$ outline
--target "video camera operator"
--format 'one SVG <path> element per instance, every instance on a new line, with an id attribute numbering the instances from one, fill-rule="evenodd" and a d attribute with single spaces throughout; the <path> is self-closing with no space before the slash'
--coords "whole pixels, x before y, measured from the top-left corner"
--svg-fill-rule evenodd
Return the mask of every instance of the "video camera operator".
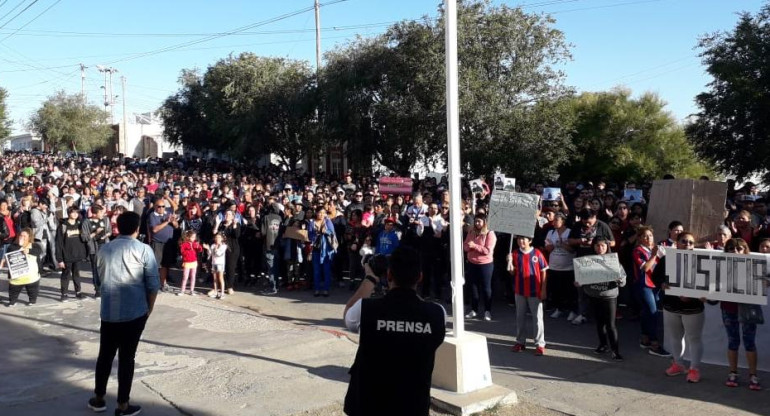
<path id="1" fill-rule="evenodd" d="M 390 256 L 385 274 L 390 289 L 383 298 L 369 299 L 382 276 L 375 275 L 385 270 L 375 270 L 379 261 L 376 256 L 364 265 L 366 276 L 359 288 L 345 306 L 344 318 L 347 328 L 360 333 L 359 346 L 354 363 L 350 370 L 351 379 L 345 400 L 344 412 L 349 416 L 405 415 L 428 415 L 430 406 L 430 388 L 436 350 L 445 338 L 445 310 L 438 304 L 424 301 L 417 295 L 416 288 L 422 278 L 419 253 L 411 248 L 399 247 Z"/>

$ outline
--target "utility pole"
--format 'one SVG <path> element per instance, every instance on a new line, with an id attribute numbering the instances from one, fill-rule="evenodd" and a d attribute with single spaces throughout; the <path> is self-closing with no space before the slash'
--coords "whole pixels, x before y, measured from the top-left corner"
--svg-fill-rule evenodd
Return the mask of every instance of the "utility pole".
<path id="1" fill-rule="evenodd" d="M 122 97 L 122 116 L 123 120 L 121 129 L 122 143 L 123 144 L 119 143 L 118 148 L 118 153 L 123 153 L 125 157 L 127 146 L 127 124 L 126 101 L 126 77 L 121 75 Z"/>
<path id="2" fill-rule="evenodd" d="M 85 71 L 88 67 L 81 63 L 80 65 L 81 77 L 81 96 L 84 106 L 87 102 L 85 92 Z"/>
<path id="3" fill-rule="evenodd" d="M 114 99 L 112 85 L 112 74 L 118 72 L 118 70 L 114 68 L 110 67 L 105 67 L 101 65 L 97 65 L 97 69 L 104 74 L 104 84 L 102 88 L 104 89 L 104 100 L 105 112 L 110 112 L 110 124 L 114 124 Z"/>
<path id="4" fill-rule="evenodd" d="M 314 6 L 315 8 L 315 13 L 316 35 L 316 69 L 317 83 L 319 77 L 321 62 L 321 39 L 320 16 L 320 5 L 319 0 L 315 0 Z"/>

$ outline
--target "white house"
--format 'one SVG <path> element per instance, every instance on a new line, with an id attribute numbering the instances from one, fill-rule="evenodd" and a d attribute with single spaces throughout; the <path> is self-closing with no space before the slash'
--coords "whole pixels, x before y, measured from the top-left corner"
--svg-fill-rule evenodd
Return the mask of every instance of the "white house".
<path id="1" fill-rule="evenodd" d="M 30 133 L 22 133 L 14 136 L 10 136 L 5 140 L 9 145 L 8 149 L 14 151 L 28 150 L 31 151 L 39 151 L 43 150 L 43 144 L 42 139 L 38 136 L 34 134 Z"/>
<path id="2" fill-rule="evenodd" d="M 145 113 L 141 114 L 135 114 L 125 126 L 122 122 L 115 125 L 116 134 L 113 144 L 108 151 L 122 154 L 128 157 L 136 157 L 140 158 L 151 157 L 161 157 L 176 152 L 181 155 L 184 152 L 182 146 L 175 146 L 165 140 L 163 136 L 163 126 L 160 120 L 151 113 Z"/>

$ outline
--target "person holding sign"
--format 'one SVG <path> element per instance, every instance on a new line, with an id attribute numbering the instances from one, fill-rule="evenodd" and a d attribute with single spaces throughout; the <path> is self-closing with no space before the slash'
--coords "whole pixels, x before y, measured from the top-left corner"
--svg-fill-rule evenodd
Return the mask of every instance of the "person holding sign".
<path id="1" fill-rule="evenodd" d="M 612 351 L 612 360 L 621 361 L 624 359 L 619 352 L 619 347 L 616 323 L 617 300 L 619 293 L 619 288 L 625 286 L 626 282 L 626 275 L 624 269 L 620 268 L 621 273 L 617 281 L 612 281 L 585 285 L 582 289 L 588 297 L 591 306 L 594 313 L 599 341 L 599 345 L 595 351 L 598 354 L 603 354 L 608 351 Z M 604 255 L 609 253 L 610 242 L 603 238 L 597 236 L 592 243 L 595 255 Z M 575 281 L 575 286 L 580 287 L 579 283 Z"/>
<path id="2" fill-rule="evenodd" d="M 657 338 L 658 327 L 657 320 L 657 303 L 659 295 L 659 289 L 653 281 L 653 273 L 658 264 L 659 259 L 665 254 L 655 242 L 652 227 L 642 226 L 637 229 L 637 244 L 632 253 L 634 276 L 634 292 L 641 307 L 641 337 L 640 346 L 648 350 L 649 354 L 664 357 L 672 356 L 660 344 Z"/>
<path id="3" fill-rule="evenodd" d="M 761 316 L 761 309 L 758 317 L 752 317 L 745 312 L 754 306 L 722 301 L 720 305 L 724 324 L 728 339 L 728 353 L 729 375 L 725 384 L 729 387 L 735 387 L 739 386 L 737 369 L 738 361 L 738 352 L 741 342 L 741 333 L 743 338 L 743 343 L 749 370 L 749 389 L 756 391 L 762 390 L 757 373 L 758 357 L 755 340 L 757 324 L 764 322 L 757 319 Z M 734 238 L 727 241 L 724 251 L 728 253 L 746 254 L 750 253 L 749 247 L 745 240 L 738 238 Z"/>
<path id="4" fill-rule="evenodd" d="M 29 301 L 27 305 L 33 305 L 36 303 L 39 291 L 39 284 L 40 276 L 39 274 L 42 251 L 38 245 L 33 244 L 33 231 L 28 228 L 24 228 L 19 233 L 15 242 L 10 244 L 7 249 L 6 255 L 0 261 L 0 268 L 9 267 L 9 307 L 14 307 L 23 288 L 26 289 Z M 14 276 L 14 268 L 6 259 L 15 252 L 21 252 L 26 258 L 26 273 L 19 276 Z"/>
<path id="5" fill-rule="evenodd" d="M 700 364 L 704 351 L 702 336 L 705 320 L 703 299 L 697 299 L 680 296 L 673 296 L 665 295 L 662 300 L 664 331 L 666 342 L 672 350 L 672 364 L 665 372 L 669 377 L 687 373 L 686 380 L 690 383 L 696 383 L 700 381 Z M 669 227 L 669 243 L 672 237 L 676 237 L 676 248 L 682 250 L 694 250 L 696 239 L 692 233 L 683 231 L 676 232 L 676 228 L 682 228 L 681 223 L 674 221 Z M 664 283 L 667 279 L 659 277 L 666 268 L 666 258 L 664 255 L 660 261 L 654 274 L 655 282 L 662 281 L 664 290 L 669 289 L 668 284 Z M 688 349 L 690 356 L 690 365 L 689 370 L 685 368 L 683 358 L 685 344 Z"/>
<path id="6" fill-rule="evenodd" d="M 555 215 L 553 222 L 553 228 L 548 233 L 545 239 L 545 249 L 548 254 L 549 268 L 550 272 L 549 289 L 551 296 L 551 305 L 555 311 L 549 316 L 554 319 L 561 317 L 563 313 L 569 313 L 567 320 L 572 321 L 577 317 L 577 294 L 573 285 L 575 278 L 573 265 L 574 249 L 570 246 L 568 241 L 571 230 L 566 227 L 566 215 L 558 211 Z"/>
<path id="7" fill-rule="evenodd" d="M 546 272 L 548 268 L 548 264 L 542 253 L 538 249 L 531 247 L 531 238 L 523 236 L 517 236 L 518 248 L 507 256 L 508 270 L 514 277 L 514 285 L 516 309 L 516 323 L 517 327 L 516 344 L 511 348 L 515 352 L 522 352 L 526 347 L 526 313 L 528 307 L 532 315 L 534 334 L 534 339 L 536 346 L 535 355 L 540 356 L 544 355 L 545 351 L 543 312 L 542 301 L 547 298 L 547 285 Z"/>

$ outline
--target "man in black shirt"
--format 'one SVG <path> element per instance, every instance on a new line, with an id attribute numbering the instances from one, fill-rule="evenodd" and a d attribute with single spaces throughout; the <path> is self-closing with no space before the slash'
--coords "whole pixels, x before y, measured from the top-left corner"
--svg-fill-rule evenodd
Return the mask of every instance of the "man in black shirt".
<path id="1" fill-rule="evenodd" d="M 353 366 L 350 370 L 351 378 L 345 401 L 344 412 L 351 416 L 365 415 L 370 416 L 389 415 L 410 416 L 415 415 L 428 416 L 430 406 L 430 388 L 436 350 L 445 338 L 445 311 L 439 304 L 423 301 L 417 296 L 416 287 L 420 280 L 420 256 L 414 249 L 399 247 L 390 256 L 387 277 L 389 291 L 384 298 L 368 299 L 378 282 L 367 263 L 366 276 L 358 290 L 349 301 L 345 309 L 345 321 L 348 328 L 360 333 L 359 346 Z"/>

